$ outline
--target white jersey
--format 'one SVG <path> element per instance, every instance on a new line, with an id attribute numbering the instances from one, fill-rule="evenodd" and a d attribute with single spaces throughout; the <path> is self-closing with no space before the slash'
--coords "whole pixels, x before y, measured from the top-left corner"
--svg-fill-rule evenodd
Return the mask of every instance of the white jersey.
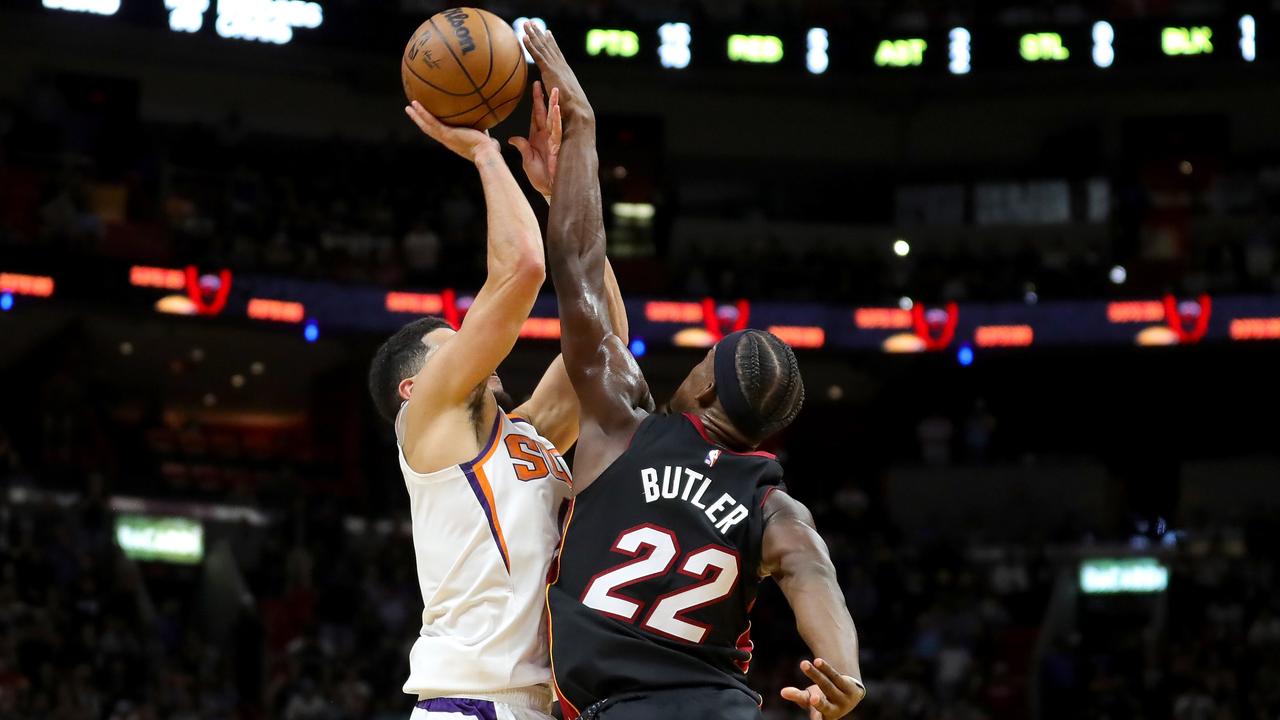
<path id="1" fill-rule="evenodd" d="M 571 490 L 570 472 L 563 458 L 527 421 L 499 413 L 481 454 L 472 461 L 427 474 L 412 471 L 401 448 L 399 458 L 410 501 L 417 572 L 424 605 L 421 631 L 410 652 L 410 674 L 403 691 L 423 698 L 446 697 L 501 699 L 505 693 L 551 683 L 544 608 L 547 573 L 560 538 L 559 513 Z M 404 437 L 398 417 L 397 438 Z"/>

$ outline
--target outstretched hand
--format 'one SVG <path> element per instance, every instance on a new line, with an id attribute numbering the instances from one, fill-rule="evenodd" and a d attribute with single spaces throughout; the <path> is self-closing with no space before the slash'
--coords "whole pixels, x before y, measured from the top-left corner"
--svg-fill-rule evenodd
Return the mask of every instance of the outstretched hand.
<path id="1" fill-rule="evenodd" d="M 594 113 L 578 80 L 563 55 L 551 32 L 543 29 L 533 23 L 525 23 L 524 28 L 525 33 L 524 44 L 540 70 L 543 82 L 546 86 L 560 91 L 560 103 L 566 117 L 573 119 L 594 119 Z"/>
<path id="2" fill-rule="evenodd" d="M 533 109 L 528 137 L 513 137 L 508 140 L 521 154 L 525 172 L 532 186 L 545 196 L 550 196 L 555 178 L 557 161 L 562 139 L 562 124 L 558 88 L 552 88 L 549 97 L 545 95 L 542 83 L 535 81 L 533 88 Z"/>
<path id="3" fill-rule="evenodd" d="M 487 132 L 465 127 L 457 127 L 444 124 L 424 108 L 418 101 L 414 100 L 405 110 L 408 115 L 422 132 L 462 157 L 473 162 L 482 151 L 488 149 L 501 150 L 498 142 L 489 136 Z"/>
<path id="4" fill-rule="evenodd" d="M 800 670 L 815 683 L 804 690 L 794 687 L 783 688 L 781 696 L 808 711 L 810 720 L 834 720 L 844 717 L 858 705 L 866 694 L 865 688 L 852 677 L 843 675 L 820 657 L 811 663 L 807 661 L 800 662 Z"/>

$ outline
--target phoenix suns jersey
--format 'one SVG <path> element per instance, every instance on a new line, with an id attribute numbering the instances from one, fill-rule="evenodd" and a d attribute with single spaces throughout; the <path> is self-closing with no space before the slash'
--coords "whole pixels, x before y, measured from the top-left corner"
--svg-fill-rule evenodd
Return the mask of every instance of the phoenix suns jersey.
<path id="1" fill-rule="evenodd" d="M 410 674 L 403 691 L 423 697 L 505 698 L 511 692 L 550 684 L 543 595 L 552 558 L 560 539 L 560 512 L 572 489 L 568 467 L 554 447 L 525 420 L 498 412 L 481 453 L 471 461 L 426 474 L 414 472 L 400 450 L 400 464 L 409 496 L 418 579 L 423 599 L 422 626 L 410 652 Z M 548 709 L 552 700 L 549 689 L 524 704 Z M 403 429 L 397 420 L 397 438 L 403 438 Z"/>
<path id="2" fill-rule="evenodd" d="M 599 478 L 574 499 L 565 527 L 557 565 L 547 590 L 551 627 L 553 672 L 564 715 L 571 720 L 592 704 L 622 695 L 685 688 L 727 688 L 741 691 L 757 704 L 760 699 L 745 682 L 751 651 L 749 613 L 758 589 L 765 498 L 781 484 L 782 469 L 773 456 L 764 452 L 735 453 L 711 443 L 698 417 L 691 415 L 651 415 L 642 422 L 628 448 Z"/>

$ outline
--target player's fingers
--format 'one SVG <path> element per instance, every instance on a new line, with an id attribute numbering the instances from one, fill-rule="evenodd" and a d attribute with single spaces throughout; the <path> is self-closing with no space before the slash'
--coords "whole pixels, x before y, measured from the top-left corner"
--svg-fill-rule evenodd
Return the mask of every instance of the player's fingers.
<path id="1" fill-rule="evenodd" d="M 558 153 L 562 142 L 563 130 L 561 110 L 558 101 L 558 89 L 553 91 L 553 96 L 556 100 L 551 109 L 549 121 L 550 142 L 553 154 Z"/>
<path id="2" fill-rule="evenodd" d="M 533 104 L 532 123 L 534 128 L 538 130 L 545 128 L 547 120 L 547 106 L 541 81 L 535 81 L 533 87 Z"/>
<path id="3" fill-rule="evenodd" d="M 508 140 L 510 145 L 517 149 L 523 159 L 528 159 L 531 147 L 527 139 L 520 137 L 513 137 Z"/>
<path id="4" fill-rule="evenodd" d="M 866 695 L 865 686 L 853 678 L 842 673 L 825 660 L 819 658 L 814 661 L 815 666 L 830 678 L 832 682 L 843 695 L 843 699 L 847 699 L 857 703 Z"/>
<path id="5" fill-rule="evenodd" d="M 412 121 L 425 133 L 434 138 L 438 137 L 441 125 L 437 120 L 420 105 L 416 100 L 411 105 L 406 107 L 406 112 Z"/>
<path id="6" fill-rule="evenodd" d="M 811 687 L 809 690 L 809 708 L 811 718 L 835 718 L 840 717 L 840 707 L 831 701 L 821 690 L 816 687 Z"/>
<path id="7" fill-rule="evenodd" d="M 816 658 L 813 664 L 839 687 L 845 687 L 853 685 L 845 677 L 844 675 L 837 670 L 828 662 L 820 658 Z"/>
<path id="8" fill-rule="evenodd" d="M 803 708 L 808 709 L 810 706 L 809 696 L 807 692 L 794 687 L 786 687 L 781 690 L 780 694 L 783 699 L 790 701 Z"/>
<path id="9" fill-rule="evenodd" d="M 814 663 L 802 662 L 801 668 L 805 675 L 817 685 L 817 688 L 825 698 L 832 698 L 839 697 L 843 695 L 842 691 L 833 683 L 831 679 L 813 664 Z"/>
<path id="10" fill-rule="evenodd" d="M 542 29 L 534 23 L 526 23 L 524 26 L 525 31 L 526 43 L 531 53 L 537 58 L 545 56 L 546 47 Z"/>
<path id="11" fill-rule="evenodd" d="M 552 31 L 548 30 L 545 33 L 546 37 L 545 42 L 549 51 L 553 57 L 561 58 L 562 54 L 555 39 Z"/>

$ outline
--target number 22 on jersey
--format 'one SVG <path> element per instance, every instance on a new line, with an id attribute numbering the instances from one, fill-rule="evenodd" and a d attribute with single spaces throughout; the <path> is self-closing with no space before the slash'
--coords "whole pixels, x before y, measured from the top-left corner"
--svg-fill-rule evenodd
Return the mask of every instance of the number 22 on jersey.
<path id="1" fill-rule="evenodd" d="M 652 578 L 668 574 L 680 559 L 679 573 L 700 581 L 657 598 L 641 622 L 643 628 L 669 639 L 701 643 L 711 628 L 688 618 L 684 614 L 720 601 L 732 593 L 740 574 L 740 561 L 737 553 L 722 546 L 708 545 L 681 556 L 675 533 L 651 524 L 643 524 L 622 532 L 612 547 L 612 551 L 635 558 L 595 576 L 589 583 L 580 601 L 585 605 L 617 620 L 633 623 L 644 608 L 642 603 L 618 592 L 622 589 Z"/>

